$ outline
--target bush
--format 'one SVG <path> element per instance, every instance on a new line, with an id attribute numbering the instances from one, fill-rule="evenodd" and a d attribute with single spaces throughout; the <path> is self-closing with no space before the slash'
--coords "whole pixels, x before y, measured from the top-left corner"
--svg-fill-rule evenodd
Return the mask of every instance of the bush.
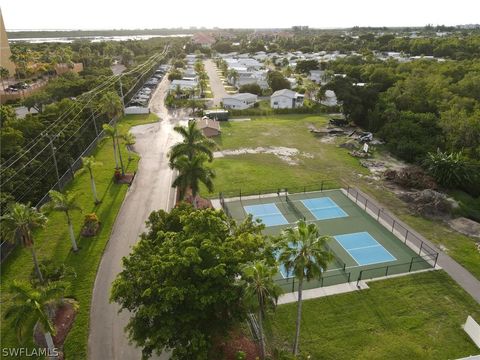
<path id="1" fill-rule="evenodd" d="M 470 161 L 460 152 L 449 153 L 438 150 L 434 153 L 428 153 L 424 163 L 428 171 L 436 180 L 440 184 L 448 188 L 460 188 L 468 184 L 470 184 L 474 181 L 473 177 L 477 177 Z"/>
<path id="2" fill-rule="evenodd" d="M 58 264 L 50 260 L 44 260 L 39 263 L 39 267 L 42 274 L 46 282 L 53 282 L 63 280 L 68 277 L 76 278 L 76 273 L 73 268 L 64 264 Z M 35 269 L 33 266 L 30 276 L 30 280 L 33 285 L 39 284 L 38 277 Z"/>

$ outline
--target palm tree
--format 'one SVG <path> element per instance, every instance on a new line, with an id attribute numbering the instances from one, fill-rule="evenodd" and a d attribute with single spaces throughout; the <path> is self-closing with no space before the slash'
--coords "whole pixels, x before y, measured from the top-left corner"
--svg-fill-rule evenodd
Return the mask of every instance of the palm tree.
<path id="1" fill-rule="evenodd" d="M 188 189 L 191 189 L 192 198 L 192 202 L 195 208 L 197 207 L 197 196 L 199 192 L 200 183 L 203 183 L 207 188 L 209 192 L 213 192 L 213 179 L 215 176 L 214 171 L 204 165 L 207 158 L 204 154 L 199 154 L 190 159 L 186 154 L 176 158 L 173 164 L 174 169 L 178 170 L 179 173 L 171 186 L 179 188 L 179 195 L 180 199 L 184 199 Z"/>
<path id="2" fill-rule="evenodd" d="M 297 224 L 297 228 L 289 228 L 284 231 L 282 235 L 282 240 L 279 257 L 279 262 L 285 265 L 287 273 L 293 273 L 298 280 L 298 295 L 296 327 L 296 331 L 293 352 L 295 356 L 298 354 L 298 346 L 300 333 L 300 329 L 302 306 L 302 298 L 303 284 L 304 280 L 310 281 L 315 278 L 320 279 L 328 264 L 333 259 L 333 255 L 325 247 L 326 243 L 332 237 L 320 235 L 317 227 L 314 223 L 308 224 L 302 219 Z"/>
<path id="3" fill-rule="evenodd" d="M 4 316 L 5 319 L 11 319 L 19 341 L 23 338 L 25 328 L 33 322 L 40 325 L 44 333 L 45 339 L 50 355 L 55 354 L 55 346 L 53 342 L 52 335 L 56 335 L 56 329 L 51 319 L 53 316 L 55 306 L 62 303 L 65 286 L 61 283 L 50 283 L 44 287 L 34 288 L 29 283 L 14 281 L 10 286 L 10 292 L 13 294 L 14 304 L 7 309 Z"/>
<path id="4" fill-rule="evenodd" d="M 98 198 L 97 193 L 95 181 L 93 173 L 93 168 L 96 166 L 102 165 L 102 163 L 101 162 L 97 162 L 93 156 L 88 156 L 90 157 L 82 157 L 82 161 L 83 169 L 87 171 L 89 171 L 88 172 L 90 176 L 91 187 L 94 198 L 95 205 L 96 204 L 100 202 Z"/>
<path id="5" fill-rule="evenodd" d="M 131 149 L 130 147 L 136 143 L 136 139 L 134 135 L 132 133 L 128 132 L 124 135 L 123 134 L 123 138 L 125 142 L 126 148 L 128 152 L 129 156 L 128 159 L 129 163 L 132 159 L 131 156 Z"/>
<path id="6" fill-rule="evenodd" d="M 262 360 L 265 358 L 265 348 L 263 324 L 264 315 L 268 307 L 271 307 L 276 305 L 279 296 L 282 292 L 282 289 L 274 282 L 273 277 L 278 271 L 276 267 L 269 266 L 263 261 L 259 261 L 247 266 L 243 271 L 245 283 L 245 296 L 247 303 L 252 304 L 252 307 L 258 311 L 259 333 L 259 339 L 261 351 L 261 356 Z"/>
<path id="7" fill-rule="evenodd" d="M 173 129 L 183 137 L 183 141 L 173 146 L 169 152 L 170 166 L 173 167 L 175 160 L 181 156 L 186 155 L 191 160 L 197 154 L 206 154 L 210 162 L 213 160 L 213 151 L 211 151 L 217 147 L 214 141 L 205 137 L 194 121 L 191 121 L 186 127 L 182 126 L 177 126 Z"/>
<path id="8" fill-rule="evenodd" d="M 52 211 L 61 212 L 65 213 L 69 230 L 70 237 L 72 244 L 73 251 L 77 253 L 78 249 L 74 233 L 73 226 L 70 215 L 72 211 L 79 210 L 81 209 L 76 200 L 76 196 L 68 192 L 64 194 L 54 190 L 49 191 L 50 202 L 41 207 L 47 211 Z"/>
<path id="9" fill-rule="evenodd" d="M 101 113 L 107 115 L 108 119 L 113 119 L 123 113 L 123 104 L 121 99 L 115 91 L 109 91 L 103 95 L 98 104 L 99 109 Z"/>
<path id="10" fill-rule="evenodd" d="M 119 168 L 118 163 L 117 154 L 116 143 L 116 139 L 117 133 L 116 126 L 112 126 L 108 124 L 103 124 L 102 126 L 104 131 L 106 135 L 112 138 L 113 148 L 114 151 L 115 167 L 117 169 Z"/>
<path id="11" fill-rule="evenodd" d="M 0 77 L 2 85 L 3 90 L 5 90 L 4 78 L 5 79 L 7 79 L 9 77 L 9 73 L 10 74 L 8 69 L 4 67 L 0 67 Z"/>
<path id="12" fill-rule="evenodd" d="M 47 219 L 44 214 L 28 204 L 13 203 L 9 207 L 7 214 L 0 217 L 2 235 L 7 241 L 14 242 L 18 242 L 22 246 L 30 249 L 37 275 L 41 283 L 43 283 L 43 278 L 38 263 L 34 247 L 33 229 L 37 228 L 41 228 L 45 226 Z"/>
<path id="13" fill-rule="evenodd" d="M 237 70 L 233 69 L 229 69 L 227 73 L 227 77 L 231 82 L 232 80 L 233 85 L 236 86 L 236 83 L 239 78 L 239 74 L 238 74 Z"/>

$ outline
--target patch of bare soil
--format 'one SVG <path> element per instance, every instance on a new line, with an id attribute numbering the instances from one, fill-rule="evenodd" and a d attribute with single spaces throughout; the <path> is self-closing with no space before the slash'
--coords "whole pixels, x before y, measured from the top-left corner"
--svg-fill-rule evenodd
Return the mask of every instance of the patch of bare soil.
<path id="1" fill-rule="evenodd" d="M 56 330 L 56 334 L 53 338 L 54 343 L 57 348 L 61 349 L 63 348 L 63 344 L 72 326 L 77 313 L 74 302 L 66 301 L 64 304 L 57 308 L 53 322 Z M 41 347 L 47 347 L 44 335 L 40 327 L 36 326 L 34 333 L 34 339 L 36 344 Z"/>
<path id="2" fill-rule="evenodd" d="M 243 148 L 231 150 L 225 150 L 213 153 L 215 158 L 220 158 L 226 156 L 231 156 L 249 154 L 271 154 L 276 156 L 290 165 L 298 165 L 299 161 L 298 157 L 301 156 L 307 158 L 313 158 L 313 155 L 308 153 L 301 153 L 298 149 L 294 148 L 282 147 L 258 147 L 256 148 Z"/>
<path id="3" fill-rule="evenodd" d="M 212 350 L 212 352 L 216 355 L 218 359 L 227 360 L 236 360 L 236 354 L 241 351 L 245 353 L 246 357 L 244 358 L 247 360 L 255 360 L 260 357 L 260 352 L 255 343 L 255 342 L 240 332 L 236 331 L 229 334 L 227 338 L 217 340 Z"/>
<path id="4" fill-rule="evenodd" d="M 450 226 L 450 227 L 459 232 L 468 236 L 470 236 L 480 238 L 480 223 L 474 221 L 470 219 L 462 217 L 452 219 L 447 222 Z"/>

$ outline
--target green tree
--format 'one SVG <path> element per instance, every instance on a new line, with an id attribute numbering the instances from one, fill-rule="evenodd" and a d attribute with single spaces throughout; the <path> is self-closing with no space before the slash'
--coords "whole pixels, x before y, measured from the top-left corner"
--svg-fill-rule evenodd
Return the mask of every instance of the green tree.
<path id="1" fill-rule="evenodd" d="M 20 342 L 25 337 L 24 333 L 29 324 L 33 323 L 37 323 L 41 326 L 47 346 L 53 356 L 54 352 L 55 345 L 51 336 L 56 334 L 56 330 L 52 320 L 54 313 L 55 307 L 63 302 L 63 295 L 65 291 L 65 286 L 61 283 L 50 283 L 45 286 L 33 288 L 30 284 L 14 280 L 10 287 L 10 292 L 13 296 L 14 303 L 7 308 L 4 317 L 6 320 L 10 320 Z M 53 358 L 58 358 L 54 355 Z"/>
<path id="2" fill-rule="evenodd" d="M 272 91 L 275 91 L 285 89 L 290 89 L 290 84 L 287 79 L 283 76 L 281 72 L 277 71 L 269 71 L 267 75 L 267 81 Z"/>
<path id="3" fill-rule="evenodd" d="M 169 153 L 170 166 L 173 166 L 173 164 L 178 157 L 185 155 L 191 160 L 196 154 L 206 154 L 211 162 L 213 159 L 213 150 L 217 147 L 214 141 L 205 137 L 194 121 L 190 121 L 187 126 L 177 126 L 173 129 L 182 136 L 183 140 L 172 147 Z"/>
<path id="4" fill-rule="evenodd" d="M 109 91 L 104 94 L 101 98 L 98 104 L 99 111 L 107 116 L 110 120 L 114 119 L 119 116 L 123 113 L 123 105 L 122 100 L 115 91 Z"/>
<path id="5" fill-rule="evenodd" d="M 2 88 L 5 89 L 4 79 L 5 80 L 6 78 L 7 80 L 10 75 L 10 74 L 8 69 L 4 67 L 0 67 L 0 77 L 2 84 Z"/>
<path id="6" fill-rule="evenodd" d="M 133 146 L 136 142 L 136 140 L 135 135 L 130 132 L 127 132 L 126 134 L 122 136 L 125 142 L 126 148 L 128 152 L 129 156 L 128 159 L 129 163 L 132 159 L 131 154 L 131 146 Z"/>
<path id="7" fill-rule="evenodd" d="M 43 109 L 43 107 L 51 102 L 52 102 L 52 100 L 50 96 L 46 91 L 42 90 L 32 94 L 26 98 L 25 97 L 24 104 L 29 111 L 32 107 L 40 113 L 42 113 Z"/>
<path id="8" fill-rule="evenodd" d="M 103 165 L 102 164 L 101 162 L 97 162 L 93 156 L 88 156 L 90 157 L 82 157 L 82 168 L 84 171 L 88 171 L 90 178 L 91 185 L 91 189 L 93 194 L 95 204 L 97 204 L 101 201 L 98 198 L 95 181 L 93 172 L 93 168 L 99 166 Z"/>
<path id="9" fill-rule="evenodd" d="M 178 171 L 178 175 L 171 186 L 179 188 L 179 195 L 180 199 L 184 199 L 189 189 L 191 190 L 193 207 L 197 207 L 197 198 L 200 187 L 200 183 L 204 184 L 209 192 L 212 192 L 214 187 L 213 182 L 215 175 L 214 171 L 205 165 L 207 158 L 204 154 L 194 156 L 192 159 L 185 155 L 176 158 L 172 167 Z"/>
<path id="10" fill-rule="evenodd" d="M 297 73 L 301 73 L 308 74 L 311 70 L 315 70 L 319 68 L 319 64 L 317 60 L 310 59 L 312 60 L 302 60 L 298 61 L 295 70 Z"/>
<path id="11" fill-rule="evenodd" d="M 112 139 L 113 149 L 114 152 L 115 166 L 116 169 L 119 169 L 117 154 L 116 142 L 117 132 L 116 126 L 112 126 L 108 124 L 103 124 L 102 126 L 104 131 L 106 135 Z"/>
<path id="12" fill-rule="evenodd" d="M 239 77 L 238 71 L 234 69 L 229 69 L 227 72 L 227 77 L 230 83 L 231 82 L 235 87 L 237 82 L 238 81 Z"/>
<path id="13" fill-rule="evenodd" d="M 247 262 L 258 260 L 263 257 L 264 238 L 259 227 L 249 219 L 242 224 L 237 224 L 226 216 L 223 212 L 211 209 L 195 210 L 189 205 L 183 204 L 166 213 L 162 210 L 151 213 L 147 225 L 148 232 L 143 234 L 131 254 L 123 259 L 123 270 L 114 281 L 110 299 L 120 304 L 121 309 L 130 311 L 132 315 L 126 328 L 130 338 L 134 343 L 142 348 L 144 357 L 149 357 L 153 352 L 160 353 L 164 350 L 172 350 L 172 359 L 180 360 L 189 359 L 205 360 L 210 358 L 209 353 L 213 338 L 224 335 L 239 321 L 246 320 L 246 310 L 242 300 L 243 290 L 238 278 Z"/>
<path id="14" fill-rule="evenodd" d="M 245 282 L 245 295 L 247 304 L 257 312 L 259 325 L 259 339 L 261 351 L 261 358 L 265 359 L 265 339 L 264 335 L 263 322 L 266 311 L 269 307 L 275 306 L 279 296 L 282 292 L 282 289 L 274 282 L 273 278 L 278 271 L 278 267 L 269 265 L 264 261 L 257 261 L 257 262 L 247 265 L 243 272 L 243 279 Z"/>
<path id="15" fill-rule="evenodd" d="M 75 195 L 71 193 L 67 192 L 63 193 L 53 190 L 49 191 L 49 192 L 50 201 L 41 208 L 47 212 L 51 211 L 58 212 L 63 212 L 66 216 L 69 233 L 72 244 L 72 248 L 75 253 L 79 250 L 77 245 L 72 222 L 71 217 L 71 211 L 81 210 L 80 206 L 79 206 Z"/>
<path id="16" fill-rule="evenodd" d="M 293 273 L 298 280 L 298 296 L 297 309 L 296 330 L 293 351 L 295 357 L 298 353 L 298 349 L 300 333 L 302 306 L 302 295 L 304 280 L 308 281 L 321 278 L 329 263 L 333 260 L 333 255 L 327 251 L 325 245 L 332 237 L 320 235 L 319 230 L 314 223 L 308 224 L 302 220 L 297 223 L 297 228 L 288 228 L 283 232 L 279 255 L 279 262 L 283 264 L 288 273 Z"/>
<path id="17" fill-rule="evenodd" d="M 28 204 L 13 203 L 9 205 L 7 214 L 0 217 L 1 225 L 1 234 L 6 240 L 13 243 L 17 243 L 26 248 L 30 249 L 35 268 L 40 282 L 43 283 L 43 277 L 39 267 L 35 251 L 34 244 L 33 230 L 37 228 L 41 228 L 45 226 L 47 219 L 44 214 Z"/>

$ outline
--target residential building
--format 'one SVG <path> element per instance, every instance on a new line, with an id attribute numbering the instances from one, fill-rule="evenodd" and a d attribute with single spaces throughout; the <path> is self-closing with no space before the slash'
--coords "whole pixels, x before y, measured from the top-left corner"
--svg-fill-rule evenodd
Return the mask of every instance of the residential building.
<path id="1" fill-rule="evenodd" d="M 298 93 L 294 91 L 287 89 L 283 89 L 275 92 L 271 95 L 271 107 L 275 109 L 288 109 L 297 108 L 303 106 L 304 95 Z"/>
<path id="2" fill-rule="evenodd" d="M 181 90 L 191 90 L 196 88 L 198 84 L 196 81 L 188 80 L 173 80 L 170 85 L 169 87 L 169 91 L 176 91 L 179 87 L 180 89 Z"/>
<path id="3" fill-rule="evenodd" d="M 193 35 L 192 40 L 195 44 L 198 44 L 204 47 L 210 48 L 215 42 L 216 41 L 214 37 L 206 33 L 198 32 Z"/>
<path id="4" fill-rule="evenodd" d="M 310 70 L 310 72 L 309 79 L 314 82 L 318 84 L 322 84 L 326 83 L 325 72 L 324 70 Z"/>
<path id="5" fill-rule="evenodd" d="M 238 93 L 240 94 L 231 95 L 223 98 L 223 104 L 224 108 L 230 109 L 241 110 L 253 107 L 258 100 L 258 96 L 254 94 L 246 93 Z"/>
<path id="6" fill-rule="evenodd" d="M 215 120 L 210 119 L 206 116 L 201 119 L 196 121 L 197 127 L 202 131 L 203 135 L 207 137 L 211 137 L 220 135 L 221 132 L 220 127 L 220 122 Z"/>

